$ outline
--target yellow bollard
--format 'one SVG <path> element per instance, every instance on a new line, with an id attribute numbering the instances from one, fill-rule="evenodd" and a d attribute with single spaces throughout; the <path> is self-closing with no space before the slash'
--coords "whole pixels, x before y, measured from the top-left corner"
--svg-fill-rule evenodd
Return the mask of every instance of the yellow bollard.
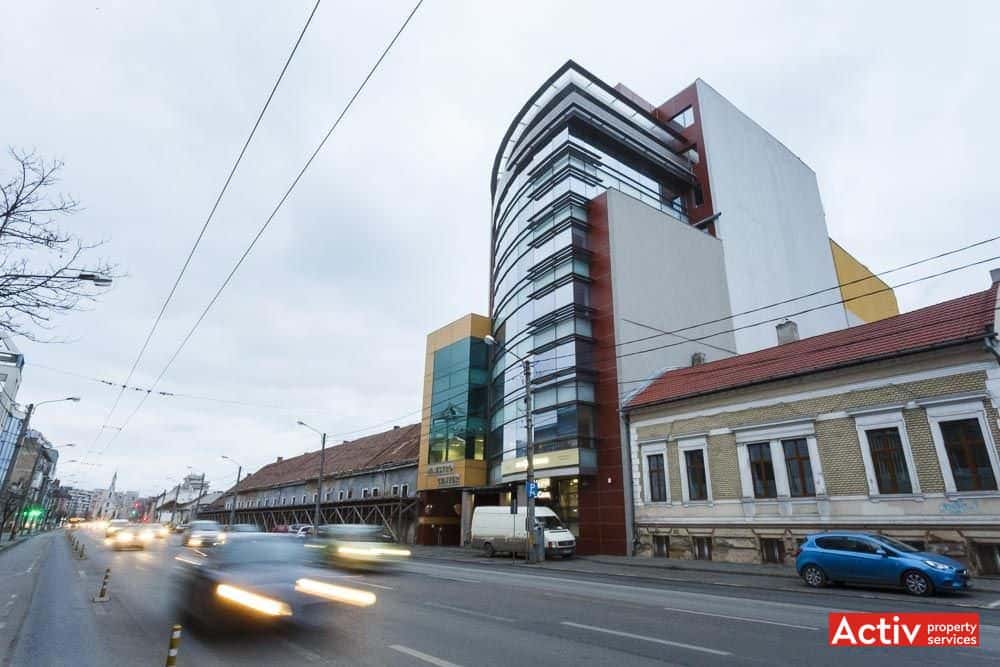
<path id="1" fill-rule="evenodd" d="M 110 567 L 106 571 L 99 594 L 91 600 L 96 603 L 109 601 L 108 589 L 108 585 L 110 577 Z"/>
<path id="2" fill-rule="evenodd" d="M 168 653 L 166 660 L 166 667 L 172 667 L 176 665 L 176 659 L 178 651 L 181 634 L 181 626 L 176 624 L 172 628 L 171 638 L 170 639 Z"/>

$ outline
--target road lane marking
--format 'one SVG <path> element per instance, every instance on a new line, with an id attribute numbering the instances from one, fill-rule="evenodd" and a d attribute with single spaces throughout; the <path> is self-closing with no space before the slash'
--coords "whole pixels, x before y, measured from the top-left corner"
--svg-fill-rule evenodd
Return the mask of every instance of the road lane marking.
<path id="1" fill-rule="evenodd" d="M 998 600 L 993 602 L 986 605 L 988 609 L 989 608 L 992 609 L 1000 607 L 1000 600 Z"/>
<path id="2" fill-rule="evenodd" d="M 705 612 L 669 607 L 663 607 L 668 611 L 727 619 L 732 620 L 773 625 L 797 629 L 810 630 L 819 630 L 818 627 L 793 624 L 767 620 Z"/>
<path id="3" fill-rule="evenodd" d="M 446 576 L 442 575 L 428 574 L 427 576 L 440 579 L 464 583 L 482 583 L 482 580 Z"/>
<path id="4" fill-rule="evenodd" d="M 78 574 L 81 579 L 85 579 L 86 577 L 86 575 L 84 570 L 78 570 Z"/>
<path id="5" fill-rule="evenodd" d="M 433 602 L 425 602 L 426 606 L 449 610 L 464 614 L 481 617 L 504 622 L 514 622 L 514 619 L 490 614 L 459 607 Z"/>
<path id="6" fill-rule="evenodd" d="M 353 582 L 358 584 L 363 585 L 374 587 L 385 590 L 396 590 L 392 587 L 388 586 L 374 583 L 362 580 L 358 580 Z"/>
<path id="7" fill-rule="evenodd" d="M 597 632 L 664 645 L 723 656 L 728 656 L 733 655 L 729 652 L 696 645 L 682 643 L 620 631 L 566 621 L 562 621 L 561 624 L 567 626 Z"/>
<path id="8" fill-rule="evenodd" d="M 441 667 L 460 667 L 459 665 L 413 649 L 397 644 L 389 646 L 392 649 L 431 664 Z"/>

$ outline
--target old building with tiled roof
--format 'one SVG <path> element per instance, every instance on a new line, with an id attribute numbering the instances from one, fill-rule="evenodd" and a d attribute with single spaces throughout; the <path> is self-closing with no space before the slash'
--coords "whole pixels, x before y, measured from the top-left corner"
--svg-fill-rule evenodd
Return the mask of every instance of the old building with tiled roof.
<path id="1" fill-rule="evenodd" d="M 291 457 L 278 456 L 275 461 L 252 473 L 224 493 L 221 505 L 213 508 L 212 516 L 227 523 L 232 513 L 236 523 L 253 523 L 269 530 L 280 529 L 292 523 L 312 524 L 317 499 L 321 500 L 321 523 L 384 523 L 405 540 L 411 539 L 416 512 L 416 478 L 420 431 L 420 424 L 394 427 L 386 431 L 333 445 L 328 444 L 322 456 L 323 472 L 322 498 L 319 498 L 318 483 L 322 453 L 318 450 Z"/>
<path id="2" fill-rule="evenodd" d="M 638 553 L 650 556 L 791 564 L 797 544 L 809 533 L 833 529 L 874 531 L 957 558 L 982 573 L 1000 573 L 1000 423 L 1000 355 L 997 343 L 999 270 L 994 271 L 989 289 L 872 323 L 798 340 L 790 323 L 779 325 L 786 342 L 760 351 L 665 372 L 634 393 L 623 412 L 629 428 L 630 477 Z"/>

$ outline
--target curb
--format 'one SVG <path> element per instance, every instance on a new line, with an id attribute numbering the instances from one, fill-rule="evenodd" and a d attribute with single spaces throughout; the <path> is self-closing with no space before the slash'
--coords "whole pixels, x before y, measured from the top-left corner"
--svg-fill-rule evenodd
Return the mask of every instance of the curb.
<path id="1" fill-rule="evenodd" d="M 812 595 L 828 595 L 821 590 L 814 590 L 804 585 L 793 587 L 781 587 L 758 584 L 750 584 L 710 581 L 702 581 L 673 577 L 659 577 L 630 574 L 582 571 L 570 568 L 555 567 L 544 565 L 532 571 L 539 572 L 548 571 L 588 575 L 606 576 L 641 580 L 716 586 L 730 588 L 790 592 Z M 907 596 L 905 601 L 930 606 L 948 606 L 992 611 L 987 602 L 976 604 L 958 602 L 942 605 L 942 597 L 924 598 Z M 837 595 L 838 598 L 856 598 L 872 600 L 899 600 L 899 597 L 885 595 L 880 591 L 862 591 L 862 589 L 844 589 L 858 591 L 853 595 Z M 469 565 L 477 565 L 475 561 L 452 558 L 414 556 L 414 560 L 435 561 L 444 561 Z M 973 589 L 977 592 L 995 593 L 990 589 Z M 682 568 L 674 568 L 679 571 L 690 572 L 696 571 Z M 734 574 L 729 571 L 722 574 Z M 658 567 L 652 568 L 646 569 L 662 569 Z M 490 567 L 486 563 L 483 567 Z"/>
<path id="2" fill-rule="evenodd" d="M 742 572 L 719 568 L 691 568 L 675 565 L 650 565 L 634 562 L 612 563 L 587 557 L 576 556 L 579 560 L 604 565 L 640 568 L 651 570 L 664 570 L 684 572 L 723 574 L 742 576 L 763 576 L 798 580 L 798 576 L 794 571 L 794 567 L 786 566 L 792 571 L 788 572 L 775 571 L 771 572 Z"/>

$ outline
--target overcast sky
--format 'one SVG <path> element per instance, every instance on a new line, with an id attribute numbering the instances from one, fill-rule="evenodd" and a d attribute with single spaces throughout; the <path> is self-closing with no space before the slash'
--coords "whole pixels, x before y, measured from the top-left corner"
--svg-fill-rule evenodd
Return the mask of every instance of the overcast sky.
<path id="1" fill-rule="evenodd" d="M 156 494 L 192 468 L 221 489 L 232 483 L 236 469 L 219 458 L 226 453 L 249 468 L 318 447 L 318 437 L 294 424 L 298 417 L 338 435 L 383 422 L 406 424 L 419 420 L 425 334 L 469 311 L 487 311 L 491 161 L 507 125 L 529 95 L 570 57 L 611 84 L 622 82 L 656 105 L 700 76 L 799 155 L 818 174 L 830 235 L 876 271 L 991 236 L 999 230 L 996 177 L 1000 4 L 975 4 L 835 2 L 503 2 L 427 1 L 162 384 L 163 390 L 250 403 L 253 407 L 176 397 L 152 398 L 100 457 L 114 432 L 98 433 L 116 394 L 113 388 L 33 365 L 122 382 L 313 2 L 65 2 L 5 1 L 0 57 L 0 141 L 65 161 L 62 186 L 86 207 L 65 224 L 88 240 L 107 240 L 100 253 L 127 273 L 93 310 L 61 318 L 54 333 L 70 341 L 56 345 L 17 341 L 26 357 L 21 403 L 79 394 L 83 402 L 45 405 L 33 421 L 56 444 L 76 443 L 59 464 L 64 484 L 103 488 L 118 469 L 119 487 Z M 148 387 L 413 4 L 324 1 L 132 384 Z M 987 287 L 987 265 L 899 290 L 900 306 L 907 310 Z M 893 282 L 1000 252 L 997 245 L 895 276 Z M 120 427 L 141 396 L 128 391 L 109 424 Z M 100 467 L 67 463 L 82 455 Z"/>

